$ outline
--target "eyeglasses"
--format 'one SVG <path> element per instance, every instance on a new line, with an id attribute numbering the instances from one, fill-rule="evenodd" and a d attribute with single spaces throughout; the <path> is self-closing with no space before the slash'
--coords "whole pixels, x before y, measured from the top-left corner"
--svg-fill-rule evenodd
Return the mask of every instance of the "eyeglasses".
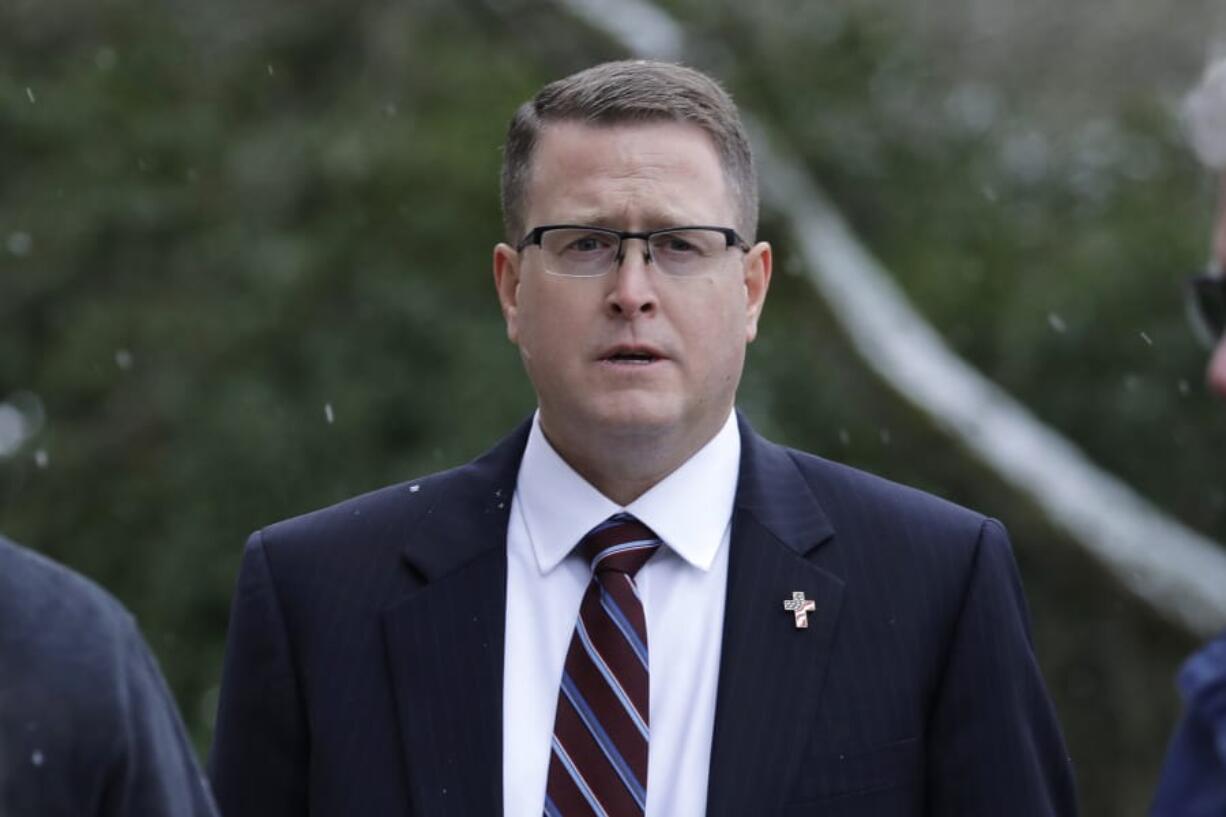
<path id="1" fill-rule="evenodd" d="M 662 273 L 679 278 L 695 277 L 713 271 L 731 247 L 748 253 L 749 244 L 731 228 L 704 226 L 687 226 L 641 232 L 622 231 L 599 227 L 563 224 L 542 226 L 533 229 L 516 245 L 519 252 L 532 245 L 539 246 L 544 254 L 545 270 L 552 274 L 570 277 L 601 277 L 619 266 L 624 257 L 624 242 L 628 239 L 641 239 L 645 245 L 644 261 L 655 265 Z"/>
<path id="2" fill-rule="evenodd" d="M 1226 333 L 1226 270 L 1219 267 L 1188 279 L 1186 287 L 1186 304 L 1190 321 L 1198 338 L 1211 348 L 1217 345 Z"/>

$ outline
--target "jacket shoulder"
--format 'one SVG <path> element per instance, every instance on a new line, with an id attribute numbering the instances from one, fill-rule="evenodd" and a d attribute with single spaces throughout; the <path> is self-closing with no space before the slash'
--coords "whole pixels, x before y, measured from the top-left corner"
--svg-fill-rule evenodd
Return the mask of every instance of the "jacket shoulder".
<path id="1" fill-rule="evenodd" d="M 257 543 L 279 558 L 328 558 L 329 553 L 343 552 L 351 556 L 357 551 L 380 553 L 398 548 L 416 525 L 458 481 L 462 481 L 466 465 L 379 488 L 303 514 L 269 524 L 253 534 L 248 544 Z"/>
<path id="2" fill-rule="evenodd" d="M 907 530 L 912 535 L 928 532 L 947 539 L 951 537 L 977 539 L 986 523 L 998 524 L 983 514 L 922 490 L 893 481 L 857 468 L 792 448 L 780 447 L 794 463 L 815 497 L 829 516 L 836 530 L 844 530 L 856 520 L 872 519 L 875 525 Z"/>
<path id="3" fill-rule="evenodd" d="M 465 501 L 489 492 L 510 496 L 528 433 L 530 421 L 526 421 L 480 457 L 457 467 L 375 490 L 318 510 L 269 525 L 252 536 L 248 546 L 260 545 L 271 559 L 303 558 L 308 562 L 324 566 L 342 557 L 346 566 L 354 563 L 353 555 L 363 555 L 379 562 L 402 547 L 422 520 L 446 503 L 453 511 L 458 507 L 469 509 Z"/>
<path id="4" fill-rule="evenodd" d="M 4 634 L 37 632 L 43 645 L 53 645 L 63 638 L 84 643 L 100 638 L 109 641 L 127 639 L 135 630 L 134 620 L 122 604 L 98 584 L 65 566 L 0 536 L 0 621 L 4 622 Z"/>
<path id="5" fill-rule="evenodd" d="M 89 579 L 24 547 L 0 538 L 0 667 L 5 667 L 5 694 L 0 697 L 0 743 L 17 744 L 31 736 L 25 730 L 13 728 L 17 723 L 37 723 L 43 752 L 49 756 L 76 744 L 85 758 L 93 753 L 99 763 L 110 761 L 116 749 L 121 720 L 129 711 L 127 689 L 144 668 L 144 644 L 132 615 L 113 596 Z"/>

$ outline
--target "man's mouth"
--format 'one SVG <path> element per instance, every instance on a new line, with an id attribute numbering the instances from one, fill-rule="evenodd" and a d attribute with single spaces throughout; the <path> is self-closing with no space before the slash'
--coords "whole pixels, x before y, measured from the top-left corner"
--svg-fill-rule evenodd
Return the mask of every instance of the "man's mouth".
<path id="1" fill-rule="evenodd" d="M 647 347 L 636 347 L 618 347 L 611 350 L 599 359 L 604 362 L 627 365 L 648 365 L 664 358 L 657 350 Z"/>
<path id="2" fill-rule="evenodd" d="M 618 363 L 640 364 L 651 363 L 658 359 L 654 356 L 643 353 L 616 353 L 604 359 L 611 362 Z"/>

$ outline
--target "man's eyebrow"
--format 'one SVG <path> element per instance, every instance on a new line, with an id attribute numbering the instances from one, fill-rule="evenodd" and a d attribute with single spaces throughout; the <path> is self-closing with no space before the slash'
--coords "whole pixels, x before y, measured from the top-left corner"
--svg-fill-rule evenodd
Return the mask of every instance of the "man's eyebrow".
<path id="1" fill-rule="evenodd" d="M 707 223 L 690 216 L 684 216 L 674 212 L 661 211 L 637 214 L 634 220 L 636 229 L 648 230 Z M 610 214 L 604 211 L 588 210 L 575 210 L 567 217 L 574 220 L 569 223 L 609 227 L 617 229 L 630 229 L 627 225 L 627 220 L 621 215 Z"/>

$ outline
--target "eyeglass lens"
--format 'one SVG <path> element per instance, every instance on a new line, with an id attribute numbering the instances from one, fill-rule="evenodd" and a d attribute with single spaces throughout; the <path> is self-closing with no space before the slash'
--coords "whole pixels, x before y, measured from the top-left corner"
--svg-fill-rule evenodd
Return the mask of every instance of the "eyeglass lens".
<path id="1" fill-rule="evenodd" d="M 541 247 L 546 257 L 546 269 L 556 274 L 579 277 L 603 276 L 618 264 L 623 253 L 634 251 L 623 247 L 619 234 L 594 229 L 576 228 L 562 228 L 546 230 L 541 237 Z M 723 233 L 715 230 L 687 229 L 658 232 L 650 235 L 648 250 L 651 260 L 663 273 L 684 277 L 708 272 L 722 258 L 727 248 L 727 240 Z"/>

